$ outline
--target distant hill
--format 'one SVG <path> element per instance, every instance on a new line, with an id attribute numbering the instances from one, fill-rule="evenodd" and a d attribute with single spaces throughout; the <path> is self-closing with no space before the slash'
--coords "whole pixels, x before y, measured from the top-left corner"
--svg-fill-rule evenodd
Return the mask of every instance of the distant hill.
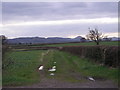
<path id="1" fill-rule="evenodd" d="M 111 37 L 107 38 L 104 38 L 101 40 L 106 41 L 120 41 L 120 37 Z"/>
<path id="2" fill-rule="evenodd" d="M 74 38 L 69 38 L 55 37 L 50 37 L 46 38 L 42 37 L 24 37 L 12 39 L 7 39 L 8 44 L 39 44 L 54 43 L 61 43 L 76 42 L 82 42 L 89 41 L 87 40 L 83 37 L 79 36 L 78 36 Z M 120 38 L 114 37 L 110 37 L 112 38 L 103 38 L 102 41 L 120 41 Z"/>
<path id="3" fill-rule="evenodd" d="M 38 44 L 51 43 L 60 43 L 73 42 L 79 42 L 83 41 L 83 37 L 79 36 L 75 38 L 69 38 L 55 37 L 50 37 L 46 38 L 42 37 L 25 37 L 12 39 L 8 39 L 7 42 L 10 44 Z M 84 39 L 85 41 L 85 38 Z"/>

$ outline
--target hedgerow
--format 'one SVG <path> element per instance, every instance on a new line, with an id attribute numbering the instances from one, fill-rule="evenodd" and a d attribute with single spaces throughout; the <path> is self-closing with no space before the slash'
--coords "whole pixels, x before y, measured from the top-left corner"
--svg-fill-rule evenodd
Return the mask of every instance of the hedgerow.
<path id="1" fill-rule="evenodd" d="M 73 54 L 77 55 L 83 58 L 88 58 L 93 61 L 96 62 L 100 63 L 107 66 L 117 67 L 120 66 L 120 62 L 117 61 L 120 59 L 119 55 L 120 57 L 120 53 L 119 53 L 120 51 L 118 47 L 119 46 L 70 46 L 68 47 L 62 47 L 60 50 L 72 53 Z"/>

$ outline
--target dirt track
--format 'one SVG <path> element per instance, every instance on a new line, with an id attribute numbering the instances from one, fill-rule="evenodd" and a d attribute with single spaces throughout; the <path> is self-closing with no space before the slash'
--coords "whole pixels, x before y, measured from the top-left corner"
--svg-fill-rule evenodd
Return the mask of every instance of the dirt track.
<path id="1" fill-rule="evenodd" d="M 71 82 L 59 80 L 55 79 L 54 76 L 51 76 L 51 78 L 46 78 L 44 74 L 44 73 L 42 73 L 43 75 L 40 77 L 42 78 L 40 82 L 32 85 L 27 86 L 23 86 L 15 87 L 13 88 L 118 88 L 118 85 L 109 80 L 102 80 L 98 79 L 100 80 L 91 81 L 86 78 L 83 79 L 87 79 L 83 82 L 72 82 L 74 83 Z"/>
<path id="2" fill-rule="evenodd" d="M 92 81 L 88 80 L 88 78 L 83 77 L 78 74 L 75 73 L 75 75 L 70 76 L 78 79 L 81 78 L 85 81 L 81 82 L 72 82 L 61 80 L 57 80 L 59 79 L 54 78 L 54 76 L 51 76 L 51 78 L 47 78 L 46 75 L 45 71 L 43 70 L 44 71 L 39 71 L 41 80 L 39 80 L 41 81 L 35 84 L 26 86 L 22 86 L 12 87 L 13 88 L 118 88 L 118 85 L 111 81 L 112 80 L 99 79 L 95 79 L 95 81 Z M 49 53 L 49 51 L 47 52 L 42 54 L 42 58 L 40 60 L 44 61 L 43 60 L 43 56 L 44 56 Z M 47 63 L 46 61 L 45 63 Z"/>
<path id="3" fill-rule="evenodd" d="M 113 84 L 113 82 L 106 80 L 108 81 L 96 81 L 94 82 L 90 81 L 82 83 L 77 83 L 63 82 L 52 79 L 48 79 L 50 80 L 46 79 L 46 81 L 44 78 L 44 80 L 37 84 L 36 84 L 29 86 L 25 86 L 15 87 L 18 88 L 117 88 L 117 85 Z"/>

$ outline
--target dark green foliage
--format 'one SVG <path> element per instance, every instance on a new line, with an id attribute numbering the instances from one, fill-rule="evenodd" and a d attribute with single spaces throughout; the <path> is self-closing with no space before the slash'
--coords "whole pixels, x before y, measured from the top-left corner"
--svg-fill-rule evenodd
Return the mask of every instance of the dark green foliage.
<path id="1" fill-rule="evenodd" d="M 7 60 L 5 60 L 5 54 L 10 51 L 9 45 L 6 43 L 7 44 L 2 44 L 2 69 L 4 69 L 9 66 L 9 65 L 13 63 L 12 59 L 11 58 Z"/>
<path id="2" fill-rule="evenodd" d="M 94 60 L 97 62 L 97 61 L 100 62 L 101 62 L 102 57 L 102 53 L 100 47 L 96 46 L 91 48 L 89 46 L 86 52 L 86 57 Z"/>
<path id="3" fill-rule="evenodd" d="M 12 63 L 11 59 L 5 60 L 5 55 L 9 50 L 10 52 L 9 46 L 7 44 L 3 44 L 5 45 L 2 45 L 2 69 L 3 69 L 8 66 L 8 65 Z"/>
<path id="4" fill-rule="evenodd" d="M 7 52 L 9 48 L 8 45 L 2 45 L 2 55 L 6 54 L 4 53 Z"/>
<path id="5" fill-rule="evenodd" d="M 113 67 L 118 66 L 118 47 L 107 47 L 105 54 L 105 65 L 111 66 L 115 66 Z"/>
<path id="6" fill-rule="evenodd" d="M 90 60 L 95 61 L 95 62 L 103 64 L 109 66 L 116 67 L 120 65 L 119 61 L 118 63 L 119 58 L 118 60 L 119 56 L 118 58 L 118 53 L 120 50 L 118 50 L 118 46 L 72 46 L 70 47 L 64 47 L 60 50 L 65 51 L 66 51 L 79 56 L 81 57 L 90 58 Z"/>
<path id="7" fill-rule="evenodd" d="M 2 47 L 1 45 L 2 49 L 2 60 L 4 60 L 4 56 L 5 54 L 9 49 L 9 47 L 6 40 L 7 40 L 7 37 L 3 35 L 0 36 L 0 41 L 2 41 Z"/>

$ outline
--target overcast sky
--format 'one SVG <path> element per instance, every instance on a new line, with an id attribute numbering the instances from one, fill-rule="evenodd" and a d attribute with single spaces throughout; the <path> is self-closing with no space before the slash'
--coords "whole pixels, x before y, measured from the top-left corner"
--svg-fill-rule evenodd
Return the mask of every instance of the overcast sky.
<path id="1" fill-rule="evenodd" d="M 56 2 L 3 2 L 2 5 L 2 24 L 0 24 L 0 34 L 5 35 L 10 38 L 19 37 L 37 37 L 35 36 L 42 37 L 68 37 L 72 38 L 78 36 L 85 36 L 88 32 L 88 28 L 91 27 L 91 29 L 96 28 L 97 28 L 104 34 L 110 36 L 108 37 L 116 36 L 117 38 L 118 28 L 118 3 L 116 2 L 62 2 L 64 3 Z"/>

